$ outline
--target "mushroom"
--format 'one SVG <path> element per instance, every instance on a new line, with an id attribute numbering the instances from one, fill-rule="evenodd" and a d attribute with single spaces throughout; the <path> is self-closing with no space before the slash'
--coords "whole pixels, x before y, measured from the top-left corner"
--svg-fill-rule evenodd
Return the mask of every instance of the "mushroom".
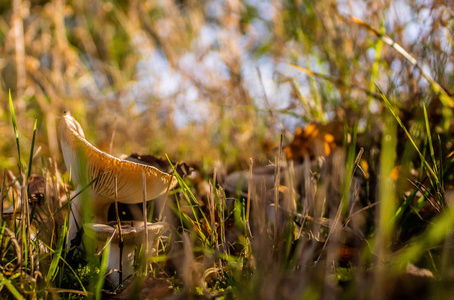
<path id="1" fill-rule="evenodd" d="M 141 203 L 143 199 L 143 175 L 146 179 L 146 192 L 147 200 L 151 200 L 160 196 L 177 184 L 176 178 L 170 174 L 161 171 L 154 167 L 147 165 L 120 159 L 101 151 L 89 143 L 85 138 L 84 133 L 80 125 L 67 111 L 62 118 L 59 126 L 61 147 L 67 169 L 71 172 L 71 178 L 77 185 L 76 195 L 92 181 L 96 179 L 89 188 L 95 223 L 107 223 L 108 207 L 116 201 L 127 204 Z M 72 212 L 69 224 L 69 238 L 70 242 L 76 235 L 77 231 L 76 224 L 80 227 L 82 198 L 80 195 L 72 200 L 71 206 Z M 117 181 L 117 188 L 115 184 L 115 177 Z"/>
<path id="2" fill-rule="evenodd" d="M 110 239 L 110 248 L 108 260 L 108 270 L 113 270 L 108 276 L 110 281 L 115 287 L 122 283 L 120 280 L 120 274 L 115 270 L 120 270 L 122 275 L 123 280 L 134 273 L 135 247 L 144 243 L 144 222 L 140 221 L 125 221 L 121 222 L 121 235 L 123 238 L 123 246 L 121 255 L 120 238 L 120 234 L 118 233 L 116 220 L 105 224 L 86 223 L 83 227 L 87 237 L 93 239 L 96 243 L 96 247 L 97 251 L 102 250 Z M 148 245 L 149 254 L 153 254 L 157 252 L 156 246 L 159 238 L 169 229 L 167 223 L 161 222 L 147 223 Z"/>

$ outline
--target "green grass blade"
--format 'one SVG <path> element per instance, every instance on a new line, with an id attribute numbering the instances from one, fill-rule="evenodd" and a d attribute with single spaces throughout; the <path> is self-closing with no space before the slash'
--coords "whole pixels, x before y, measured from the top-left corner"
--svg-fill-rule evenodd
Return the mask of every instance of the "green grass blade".
<path id="1" fill-rule="evenodd" d="M 438 173 L 437 164 L 434 151 L 432 138 L 430 129 L 429 124 L 428 116 L 426 107 L 423 102 L 423 108 L 425 125 L 427 134 L 428 142 L 429 146 L 430 154 L 434 168 L 434 172 L 437 173 Z"/>
<path id="2" fill-rule="evenodd" d="M 398 256 L 396 256 L 396 260 L 400 265 L 405 266 L 410 262 L 414 262 L 419 259 L 424 252 L 429 250 L 443 241 L 452 231 L 451 229 L 454 227 L 454 210 L 445 210 L 442 214 L 438 216 L 433 220 L 429 226 L 426 231 L 416 238 L 409 242 L 407 247 L 403 248 L 400 252 Z"/>
<path id="3" fill-rule="evenodd" d="M 391 112 L 396 120 L 407 136 L 420 157 L 422 161 L 433 177 L 433 178 L 437 178 L 436 174 L 432 168 L 424 158 L 423 154 L 421 153 L 412 137 L 393 108 L 392 105 L 379 87 L 376 84 L 376 87 L 380 94 L 387 107 Z"/>
<path id="4" fill-rule="evenodd" d="M 26 230 L 27 232 L 27 230 L 26 226 L 23 226 L 21 225 L 23 241 L 22 246 L 23 244 L 23 250 L 22 250 L 24 254 L 24 264 L 25 268 L 30 267 L 28 266 L 29 260 L 29 253 L 28 248 L 29 250 L 28 244 L 28 240 Z M 23 223 L 22 220 L 21 223 Z"/>
<path id="5" fill-rule="evenodd" d="M 343 183 L 343 190 L 341 208 L 341 215 L 344 217 L 348 210 L 348 204 L 350 201 L 350 195 L 351 183 L 352 183 L 355 166 L 356 149 L 357 127 L 357 123 L 355 123 L 352 130 L 352 137 L 351 142 L 349 146 L 346 167 L 346 173 L 347 175 Z"/>
<path id="6" fill-rule="evenodd" d="M 20 147 L 18 131 L 17 122 L 12 99 L 11 94 L 11 90 L 9 90 L 9 100 L 10 112 L 13 126 L 16 142 L 18 154 L 18 158 L 19 172 L 21 171 L 22 167 L 20 151 Z"/>
<path id="7" fill-rule="evenodd" d="M 6 286 L 7 288 L 15 298 L 20 300 L 25 299 L 20 293 L 12 284 L 9 279 L 5 278 L 1 272 L 0 274 L 0 283 Z"/>
<path id="8" fill-rule="evenodd" d="M 77 273 L 75 271 L 67 261 L 60 255 L 60 260 L 68 267 L 75 277 L 81 286 L 82 290 L 86 293 L 87 293 L 86 289 Z M 51 248 L 47 245 L 44 244 L 44 245 L 47 249 L 53 253 L 57 252 Z"/>
<path id="9" fill-rule="evenodd" d="M 378 76 L 382 56 L 383 42 L 381 39 L 378 39 L 376 43 L 374 48 L 376 55 L 372 69 L 371 74 L 371 76 L 369 86 L 369 90 L 370 94 L 368 97 L 368 104 L 367 106 L 369 110 L 370 110 L 373 97 L 372 95 L 375 91 L 375 83 Z M 382 20 L 380 30 L 380 32 L 385 33 L 384 22 L 384 20 Z"/>
<path id="10" fill-rule="evenodd" d="M 108 262 L 108 258 L 110 254 L 110 242 L 105 248 L 103 252 L 101 262 L 99 275 L 98 279 L 96 283 L 95 294 L 95 298 L 96 300 L 100 300 L 101 298 L 101 294 L 102 288 L 104 284 L 105 276 L 107 269 Z"/>
<path id="11" fill-rule="evenodd" d="M 382 147 L 380 157 L 380 174 L 379 187 L 380 201 L 379 208 L 380 210 L 378 224 L 377 245 L 376 254 L 385 255 L 392 243 L 392 238 L 394 230 L 394 225 L 395 219 L 393 218 L 396 214 L 396 189 L 394 179 L 390 176 L 394 168 L 397 155 L 396 146 L 397 148 L 397 130 L 393 118 L 390 113 L 386 113 L 385 120 L 386 125 L 383 133 L 382 142 Z"/>
<path id="12" fill-rule="evenodd" d="M 30 155 L 28 169 L 27 178 L 29 178 L 31 174 L 32 164 L 33 156 L 35 141 L 36 132 L 37 124 L 37 120 L 35 120 L 32 139 L 30 153 Z"/>
<path id="13" fill-rule="evenodd" d="M 186 183 L 182 178 L 177 172 L 174 166 L 168 156 L 166 154 L 166 157 L 173 171 L 173 173 L 175 177 L 180 185 L 184 196 L 190 205 L 195 219 L 196 219 L 195 222 L 198 228 L 199 233 L 204 241 L 206 241 L 206 237 L 201 226 L 195 207 L 197 207 L 202 216 L 206 223 L 206 224 L 210 231 L 212 230 L 210 226 L 210 223 L 202 209 L 198 203 L 197 199 L 192 192 Z M 185 217 L 189 218 L 189 216 Z"/>
<path id="14" fill-rule="evenodd" d="M 46 277 L 46 282 L 49 284 L 55 276 L 57 272 L 59 262 L 61 258 L 61 254 L 63 249 L 65 239 L 67 228 L 66 224 L 66 220 L 65 219 L 62 229 L 61 235 L 59 239 L 57 244 L 57 248 L 54 253 L 53 258 L 50 265 L 48 273 Z"/>
<path id="15" fill-rule="evenodd" d="M 439 165 L 440 163 L 439 170 L 439 174 L 441 189 L 441 191 L 444 191 L 444 170 L 443 159 L 440 159 Z M 441 140 L 439 135 L 437 135 L 438 141 L 439 153 L 439 157 L 442 158 L 443 158 L 442 147 Z"/>
<path id="16" fill-rule="evenodd" d="M 435 186 L 431 179 L 431 185 L 435 187 L 436 196 L 435 198 L 439 200 L 441 206 L 447 206 L 443 196 L 443 175 L 442 160 L 440 159 L 440 168 L 438 167 L 437 162 L 435 156 L 433 144 L 432 139 L 432 135 L 430 130 L 428 116 L 426 108 L 423 102 L 424 117 L 426 128 L 426 130 L 429 142 L 430 155 L 432 160 L 434 170 L 437 174 L 437 177 L 433 178 L 435 179 Z M 442 153 L 440 153 L 440 158 L 442 158 Z M 442 148 L 440 143 L 440 152 Z"/>

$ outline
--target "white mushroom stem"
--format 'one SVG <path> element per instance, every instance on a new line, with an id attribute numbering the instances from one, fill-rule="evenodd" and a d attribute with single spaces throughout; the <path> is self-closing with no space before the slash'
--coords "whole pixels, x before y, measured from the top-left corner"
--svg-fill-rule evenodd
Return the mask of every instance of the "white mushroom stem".
<path id="1" fill-rule="evenodd" d="M 109 247 L 110 252 L 108 260 L 108 271 L 115 270 L 108 275 L 109 280 L 117 287 L 120 283 L 120 245 L 117 243 L 111 243 Z M 125 280 L 126 278 L 134 273 L 134 259 L 135 249 L 136 245 L 123 245 L 122 256 L 121 254 L 122 266 L 122 279 Z M 102 249 L 104 247 L 105 243 L 98 242 L 98 249 Z"/>
<path id="2" fill-rule="evenodd" d="M 144 243 L 144 227 L 142 222 L 136 221 L 137 222 L 130 221 L 128 222 L 122 222 L 121 228 L 123 243 L 123 249 L 121 249 L 120 244 L 121 239 L 116 228 L 117 222 L 110 222 L 106 224 L 100 224 L 88 223 L 84 224 L 84 230 L 88 237 L 96 241 L 96 251 L 99 251 L 105 247 L 106 243 L 110 243 L 109 247 L 108 272 L 112 272 L 108 276 L 109 280 L 113 286 L 117 286 L 121 284 L 120 277 L 124 280 L 134 273 L 134 257 L 136 247 Z M 168 224 L 161 222 L 147 224 L 146 228 L 149 236 L 148 248 L 151 249 L 150 254 L 156 254 L 156 245 L 159 238 L 164 232 L 168 230 Z M 119 271 L 122 270 L 121 277 Z"/>

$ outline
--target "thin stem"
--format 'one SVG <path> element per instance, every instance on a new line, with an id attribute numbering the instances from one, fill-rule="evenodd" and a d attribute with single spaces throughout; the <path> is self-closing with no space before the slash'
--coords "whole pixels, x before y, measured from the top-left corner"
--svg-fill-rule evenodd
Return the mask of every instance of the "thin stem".
<path id="1" fill-rule="evenodd" d="M 2 183 L 0 195 L 0 216 L 1 218 L 0 225 L 3 226 L 3 219 L 4 221 L 3 214 L 3 197 L 5 185 L 5 179 L 7 170 L 5 167 L 2 180 Z M 3 249 L 3 235 L 2 233 L 0 240 L 0 262 L 2 261 Z"/>
<path id="2" fill-rule="evenodd" d="M 5 181 L 7 170 L 5 167 L 2 179 L 2 182 L 0 196 L 0 217 L 2 223 L 3 221 L 3 198 L 5 185 Z"/>
<path id="3" fill-rule="evenodd" d="M 112 154 L 113 145 L 114 141 L 114 137 L 115 137 L 117 121 L 117 117 L 115 117 L 114 121 L 112 134 L 110 143 L 109 148 L 109 153 Z"/>
<path id="4" fill-rule="evenodd" d="M 275 173 L 274 198 L 274 240 L 275 248 L 277 245 L 277 240 L 278 220 L 278 216 L 279 198 L 280 176 L 280 162 L 282 151 L 282 146 L 283 136 L 281 133 L 280 140 L 278 156 L 276 158 L 276 165 L 275 163 L 276 169 L 277 169 Z"/>
<path id="5" fill-rule="evenodd" d="M 117 225 L 117 229 L 119 233 L 120 240 L 119 245 L 120 252 L 119 259 L 119 266 L 120 270 L 119 279 L 120 284 L 121 284 L 123 280 L 122 276 L 123 272 L 123 266 L 122 262 L 123 246 L 124 245 L 120 218 L 119 216 L 118 201 L 118 197 L 117 193 L 118 189 L 117 176 L 114 177 L 115 181 L 115 209 Z"/>
<path id="6" fill-rule="evenodd" d="M 247 198 L 246 217 L 246 223 L 247 229 L 251 237 L 252 237 L 252 232 L 251 232 L 249 220 L 250 216 L 251 195 L 252 191 L 252 177 L 253 163 L 253 159 L 251 158 L 250 157 L 249 174 L 248 191 Z"/>
<path id="7" fill-rule="evenodd" d="M 147 222 L 147 218 L 146 199 L 147 199 L 146 192 L 146 178 L 144 170 L 142 173 L 143 185 L 143 210 L 144 230 L 144 247 L 145 261 L 147 260 L 148 256 L 148 237 Z M 145 274 L 147 277 L 148 273 L 148 264 L 146 261 L 145 266 Z"/>

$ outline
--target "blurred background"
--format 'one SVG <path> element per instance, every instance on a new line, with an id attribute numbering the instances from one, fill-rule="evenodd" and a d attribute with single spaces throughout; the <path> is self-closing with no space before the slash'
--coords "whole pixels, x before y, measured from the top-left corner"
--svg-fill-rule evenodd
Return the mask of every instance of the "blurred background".
<path id="1" fill-rule="evenodd" d="M 34 120 L 38 122 L 37 145 L 44 156 L 49 156 L 62 163 L 56 127 L 63 112 L 68 109 L 84 128 L 88 141 L 108 152 L 114 130 L 113 154 L 147 153 L 162 156 L 167 153 L 171 159 L 191 163 L 208 172 L 215 167 L 224 166 L 226 170 L 247 168 L 250 156 L 259 164 L 267 164 L 276 154 L 280 134 L 284 133 L 284 144 L 292 140 L 295 129 L 311 122 L 327 123 L 335 119 L 358 123 L 359 133 L 374 129 L 374 117 L 383 109 L 376 97 L 375 83 L 393 100 L 401 111 L 411 113 L 414 106 L 422 100 L 429 106 L 429 114 L 442 116 L 438 97 L 420 71 L 399 53 L 352 20 L 351 16 L 361 19 L 381 33 L 385 33 L 417 59 L 417 63 L 432 76 L 449 94 L 453 83 L 453 3 L 449 1 L 434 1 L 276 0 L 174 0 L 91 1 L 1 0 L 0 5 L 0 134 L 0 166 L 7 169 L 18 165 L 8 105 L 8 89 L 12 92 L 23 150 L 29 152 Z"/>

